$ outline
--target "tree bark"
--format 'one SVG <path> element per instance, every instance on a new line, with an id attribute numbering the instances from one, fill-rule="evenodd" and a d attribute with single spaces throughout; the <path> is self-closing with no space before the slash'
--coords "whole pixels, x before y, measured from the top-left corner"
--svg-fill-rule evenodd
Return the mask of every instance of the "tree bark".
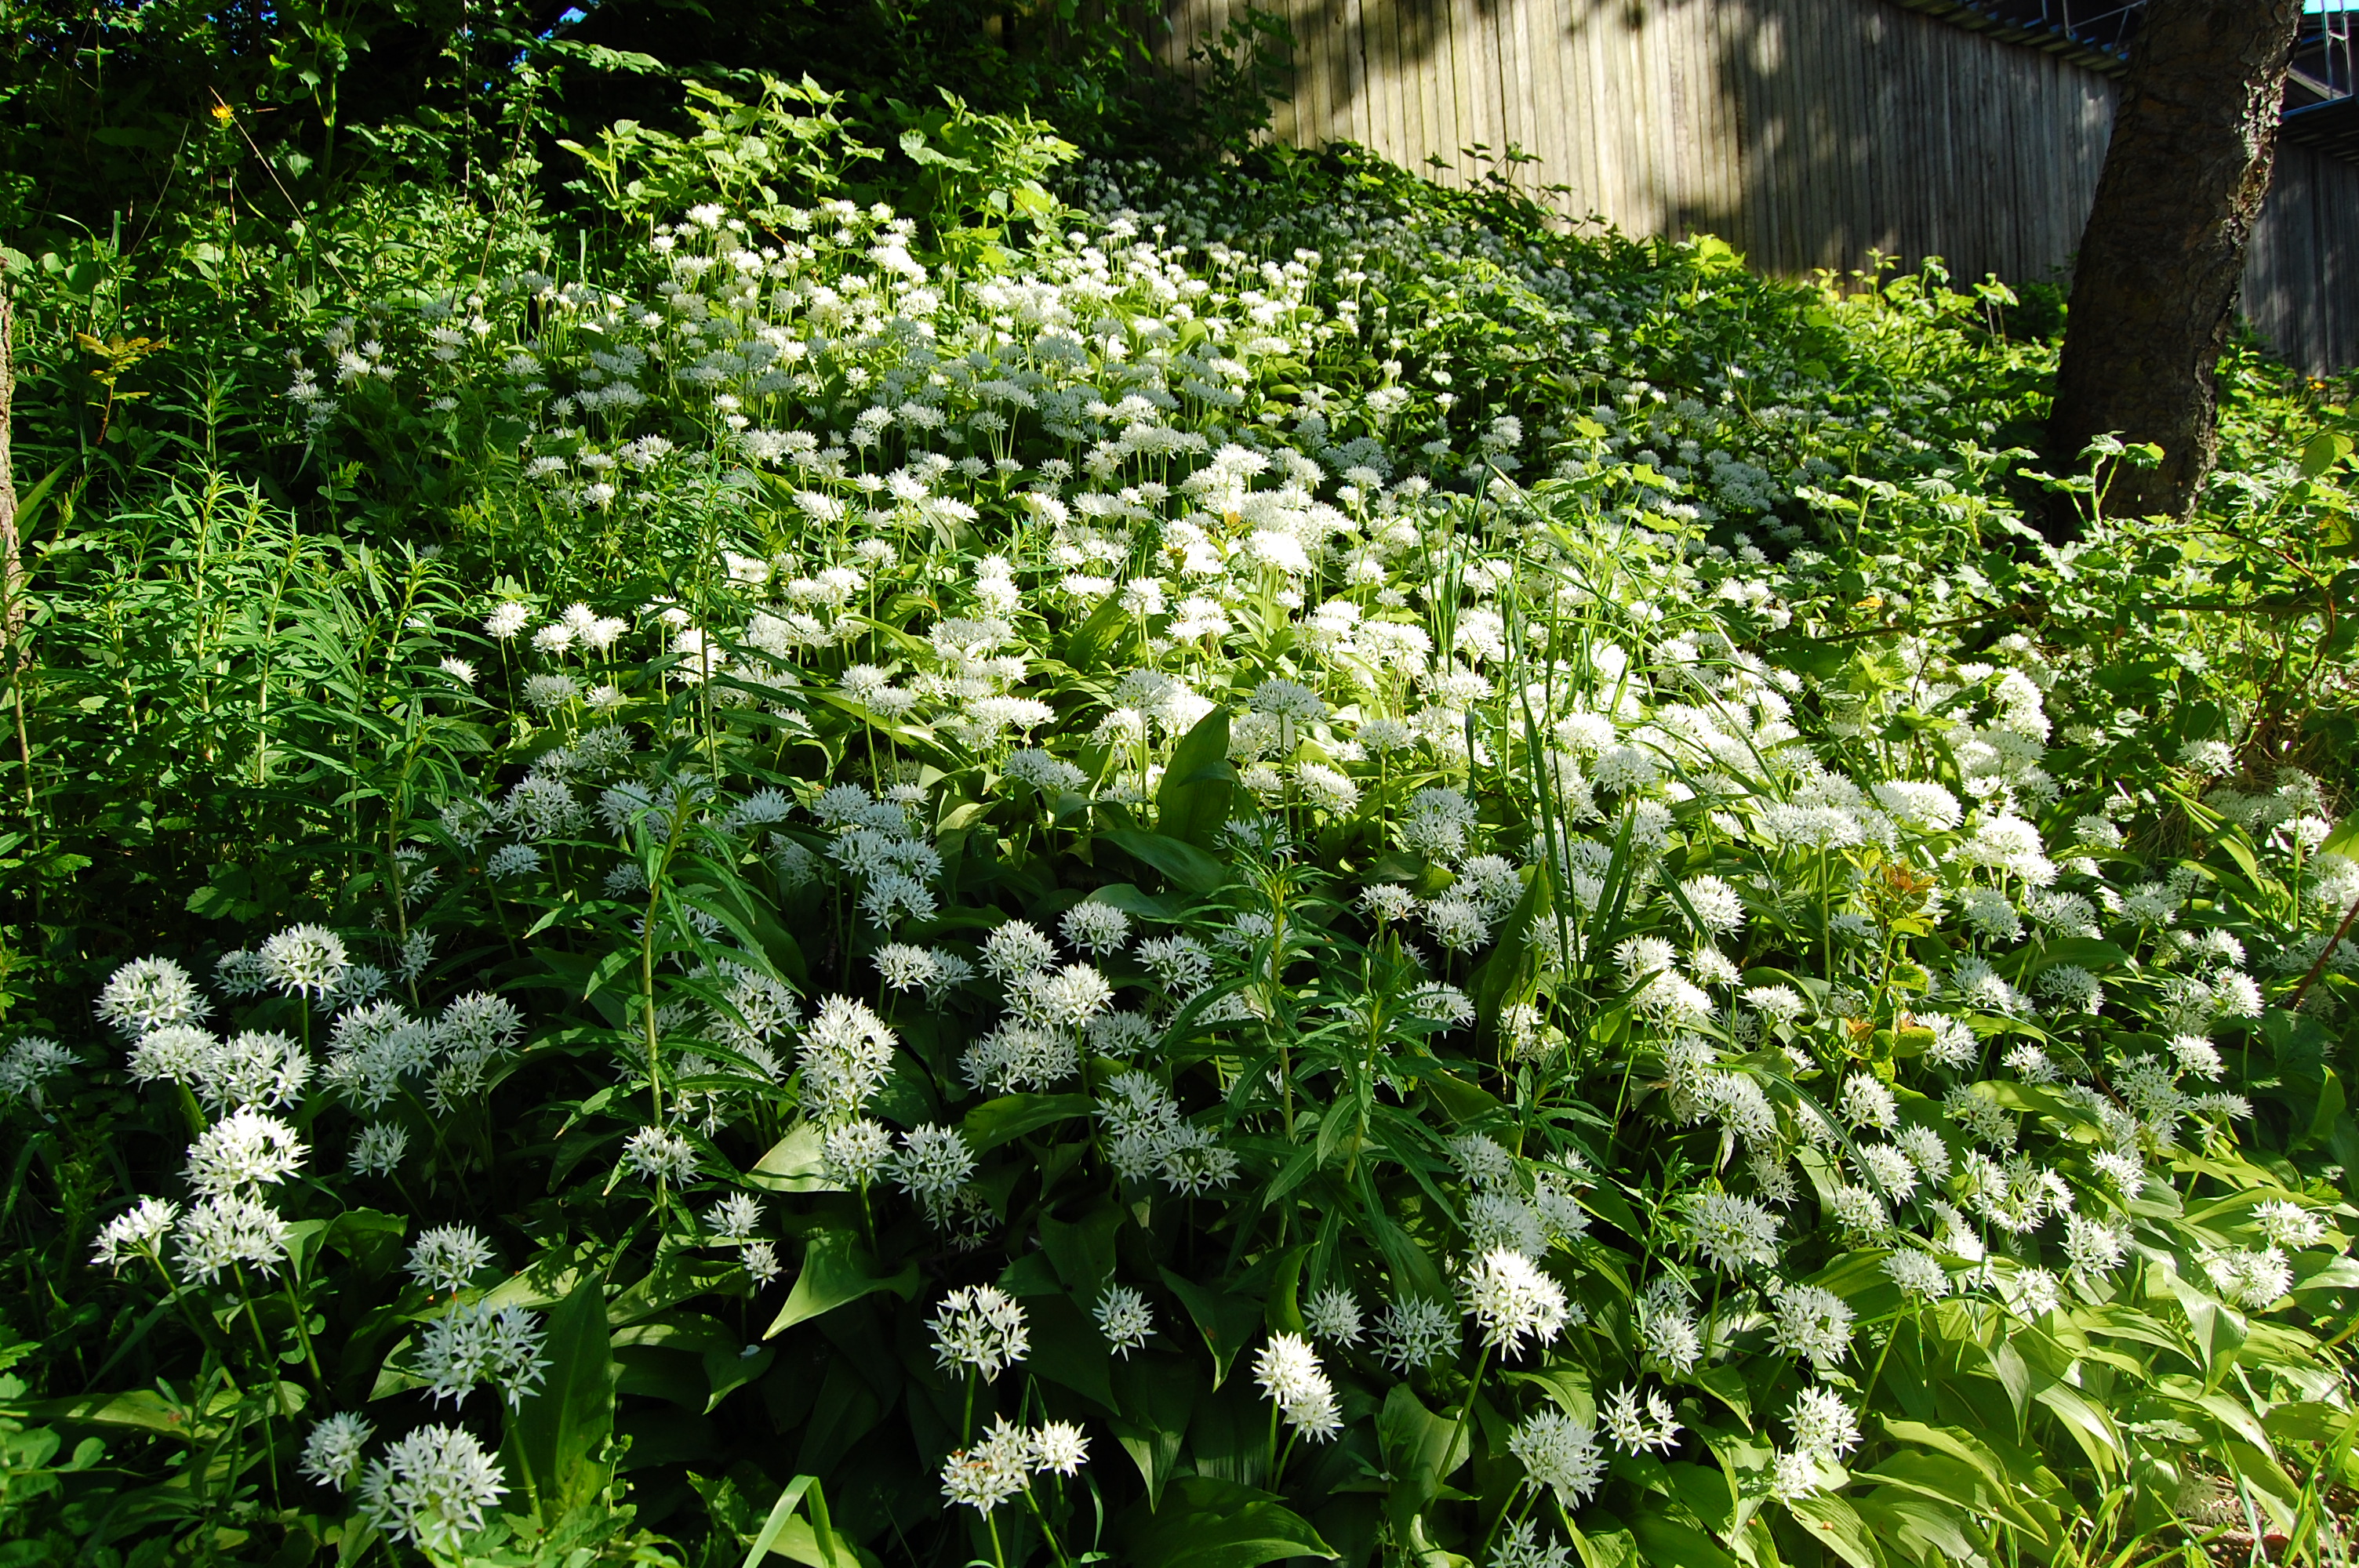
<path id="1" fill-rule="evenodd" d="M 2054 458 L 2074 463 L 2093 438 L 2108 433 L 2163 448 L 2162 463 L 2150 470 L 2119 464 L 2103 504 L 2107 515 L 2188 514 L 2216 455 L 2216 363 L 2226 341 L 2249 235 L 2268 188 L 2285 80 L 2303 0 L 2150 0 L 2141 20 L 2091 214 L 2079 250 L 2049 436 Z"/>

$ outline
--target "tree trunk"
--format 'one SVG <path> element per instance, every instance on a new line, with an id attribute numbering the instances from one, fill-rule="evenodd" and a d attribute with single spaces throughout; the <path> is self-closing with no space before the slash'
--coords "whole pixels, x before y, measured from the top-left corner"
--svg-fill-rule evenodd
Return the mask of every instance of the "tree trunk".
<path id="1" fill-rule="evenodd" d="M 2140 23 L 2095 198 L 2078 254 L 2049 436 L 2057 460 L 2073 463 L 2092 438 L 2110 432 L 2163 448 L 2162 463 L 2150 470 L 2120 464 L 2103 504 L 2107 515 L 2187 514 L 2216 452 L 2214 369 L 2227 335 L 2249 234 L 2268 187 L 2284 84 L 2303 0 L 2150 0 Z"/>

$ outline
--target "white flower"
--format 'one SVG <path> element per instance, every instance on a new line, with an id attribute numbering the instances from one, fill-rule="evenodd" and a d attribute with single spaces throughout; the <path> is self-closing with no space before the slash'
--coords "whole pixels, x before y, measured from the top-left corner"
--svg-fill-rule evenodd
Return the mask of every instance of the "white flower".
<path id="1" fill-rule="evenodd" d="M 1696 1195 L 1688 1206 L 1687 1240 L 1714 1267 L 1732 1274 L 1750 1264 L 1773 1264 L 1777 1258 L 1777 1217 L 1756 1199 L 1723 1193 L 1708 1192 Z"/>
<path id="2" fill-rule="evenodd" d="M 983 966 L 986 973 L 998 980 L 1044 970 L 1054 963 L 1057 952 L 1050 941 L 1033 925 L 1022 921 L 1007 921 L 993 930 L 984 944 Z"/>
<path id="3" fill-rule="evenodd" d="M 1427 1366 L 1457 1349 L 1460 1338 L 1458 1320 L 1443 1303 L 1410 1295 L 1389 1303 L 1379 1318 L 1375 1336 L 1380 1359 L 1403 1373 Z"/>
<path id="4" fill-rule="evenodd" d="M 1561 1286 L 1517 1251 L 1500 1247 L 1484 1254 L 1467 1269 L 1460 1285 L 1467 1314 L 1475 1319 L 1487 1346 L 1517 1355 L 1527 1335 L 1542 1344 L 1553 1343 L 1570 1319 L 1570 1308 Z"/>
<path id="5" fill-rule="evenodd" d="M 494 1261 L 495 1254 L 487 1240 L 470 1227 L 447 1224 L 423 1232 L 412 1246 L 404 1270 L 431 1294 L 445 1294 L 466 1288 L 477 1272 Z"/>
<path id="6" fill-rule="evenodd" d="M 483 622 L 483 629 L 490 636 L 503 642 L 508 641 L 520 634 L 530 622 L 532 611 L 523 603 L 511 600 L 503 602 L 495 608 Z"/>
<path id="7" fill-rule="evenodd" d="M 1254 1375 L 1257 1386 L 1277 1406 L 1280 1416 L 1301 1435 L 1315 1443 L 1327 1441 L 1342 1430 L 1342 1421 L 1332 1385 L 1307 1341 L 1293 1334 L 1277 1334 L 1256 1354 Z"/>
<path id="8" fill-rule="evenodd" d="M 263 1272 L 273 1272 L 286 1258 L 292 1228 L 273 1210 L 253 1198 L 223 1193 L 193 1206 L 180 1219 L 178 1231 L 178 1262 L 184 1275 L 209 1283 L 241 1264 L 251 1264 Z"/>
<path id="9" fill-rule="evenodd" d="M 242 1108 L 207 1129 L 187 1150 L 186 1174 L 193 1190 L 209 1197 L 280 1183 L 301 1168 L 305 1150 L 290 1123 L 250 1108 Z"/>
<path id="10" fill-rule="evenodd" d="M 545 1332 L 538 1315 L 518 1304 L 496 1307 L 482 1300 L 452 1303 L 447 1313 L 425 1325 L 415 1357 L 415 1368 L 427 1380 L 429 1398 L 459 1401 L 479 1382 L 491 1381 L 512 1410 L 540 1382 L 549 1361 L 539 1354 Z"/>
<path id="11" fill-rule="evenodd" d="M 1771 1287 L 1777 1313 L 1773 1328 L 1775 1342 L 1782 1354 L 1807 1358 L 1822 1377 L 1839 1366 L 1849 1354 L 1854 1314 L 1846 1303 L 1831 1292 L 1809 1284 L 1784 1284 Z"/>
<path id="12" fill-rule="evenodd" d="M 704 1215 L 704 1227 L 716 1242 L 733 1245 L 751 1239 L 763 1217 L 763 1205 L 759 1199 L 747 1193 L 733 1193 L 715 1203 Z"/>
<path id="13" fill-rule="evenodd" d="M 799 1053 L 802 1102 L 813 1119 L 825 1124 L 856 1117 L 891 1075 L 896 1036 L 866 1004 L 837 995 L 826 998 L 805 1028 Z"/>
<path id="14" fill-rule="evenodd" d="M 690 1180 L 696 1173 L 699 1158 L 696 1149 L 684 1136 L 666 1127 L 642 1127 L 626 1141 L 621 1163 L 644 1180 L 679 1184 Z"/>
<path id="15" fill-rule="evenodd" d="M 2202 1254 L 2201 1262 L 2218 1293 L 2249 1309 L 2258 1311 L 2273 1305 L 2291 1289 L 2294 1277 L 2289 1264 L 2280 1249 L 2274 1247 L 2255 1250 L 2234 1249 Z"/>
<path id="16" fill-rule="evenodd" d="M 1601 1411 L 1603 1428 L 1616 1447 L 1632 1455 L 1655 1448 L 1667 1454 L 1675 1448 L 1680 1429 L 1667 1400 L 1658 1390 L 1647 1390 L 1642 1410 L 1636 1388 L 1626 1384 L 1616 1391 Z"/>
<path id="17" fill-rule="evenodd" d="M 954 1200 L 974 1172 L 976 1161 L 959 1129 L 930 1124 L 917 1127 L 902 1136 L 901 1145 L 890 1162 L 894 1178 L 902 1190 L 919 1201 L 937 1226 L 945 1222 L 952 1210 Z"/>
<path id="18" fill-rule="evenodd" d="M 1125 1359 L 1133 1349 L 1143 1348 L 1154 1325 L 1153 1310 L 1140 1292 L 1130 1287 L 1115 1284 L 1108 1286 L 1093 1312 L 1114 1354 Z"/>
<path id="19" fill-rule="evenodd" d="M 2271 1200 L 2255 1206 L 2253 1212 L 2254 1222 L 2273 1246 L 2298 1250 L 2317 1246 L 2325 1240 L 2329 1233 L 2327 1224 L 2314 1214 L 2288 1200 Z"/>
<path id="20" fill-rule="evenodd" d="M 872 1184 L 884 1171 L 892 1155 L 892 1133 L 885 1126 L 864 1119 L 831 1127 L 822 1136 L 821 1162 L 823 1173 L 832 1180 L 848 1187 L 864 1188 Z"/>
<path id="21" fill-rule="evenodd" d="M 1905 1247 L 1892 1252 L 1883 1260 L 1882 1267 L 1886 1275 L 1909 1296 L 1923 1299 L 1939 1299 L 1950 1293 L 1951 1282 L 1948 1273 L 1937 1258 L 1926 1251 L 1913 1247 Z"/>
<path id="22" fill-rule="evenodd" d="M 999 1415 L 990 1432 L 972 1447 L 953 1453 L 944 1463 L 941 1476 L 944 1495 L 951 1502 L 973 1507 L 984 1515 L 1025 1487 L 1034 1454 L 1032 1435 L 1027 1429 L 1011 1424 L 1005 1415 Z"/>
<path id="23" fill-rule="evenodd" d="M 335 933 L 317 925 L 304 924 L 287 928 L 265 941 L 257 955 L 266 981 L 287 994 L 323 999 L 337 985 L 351 961 L 343 942 Z"/>
<path id="24" fill-rule="evenodd" d="M 1862 1438 L 1854 1412 L 1835 1392 L 1823 1387 L 1815 1386 L 1799 1390 L 1787 1414 L 1797 1451 L 1838 1458 L 1857 1447 Z"/>
<path id="25" fill-rule="evenodd" d="M 1129 916 L 1112 904 L 1084 901 L 1069 910 L 1060 922 L 1060 932 L 1071 946 L 1100 957 L 1119 951 L 1127 942 L 1130 926 Z"/>
<path id="26" fill-rule="evenodd" d="M 952 1290 L 938 1307 L 931 1325 L 939 1366 L 947 1368 L 960 1365 L 978 1371 L 986 1382 L 995 1381 L 1000 1371 L 1027 1357 L 1029 1336 L 1021 1305 L 994 1286 L 984 1285 Z"/>
<path id="27" fill-rule="evenodd" d="M 1574 1560 L 1570 1547 L 1558 1542 L 1543 1542 L 1538 1537 L 1536 1522 L 1527 1519 L 1509 1529 L 1500 1537 L 1485 1568 L 1573 1568 Z"/>
<path id="28" fill-rule="evenodd" d="M 1879 1081 L 1864 1074 L 1854 1074 L 1847 1078 L 1843 1087 L 1839 1109 L 1853 1126 L 1863 1130 L 1890 1132 L 1899 1125 L 1897 1101 L 1890 1088 Z"/>
<path id="29" fill-rule="evenodd" d="M 2073 1271 L 2101 1277 L 2118 1268 L 2126 1255 L 2130 1239 L 2125 1227 L 2089 1216 L 2075 1213 L 2066 1216 L 2065 1250 Z"/>
<path id="30" fill-rule="evenodd" d="M 1523 1464 L 1535 1485 L 1553 1487 L 1562 1507 L 1568 1510 L 1580 1507 L 1596 1491 L 1605 1473 L 1606 1458 L 1593 1426 L 1556 1411 L 1543 1409 L 1515 1428 L 1508 1438 L 1509 1452 Z"/>
<path id="31" fill-rule="evenodd" d="M 163 1239 L 180 1213 L 179 1205 L 158 1197 L 145 1197 L 130 1210 L 112 1217 L 102 1229 L 93 1246 L 93 1263 L 114 1268 L 134 1257 L 159 1258 Z"/>
<path id="32" fill-rule="evenodd" d="M 135 1039 L 165 1026 L 192 1024 L 210 1009 L 186 970 L 169 958 L 151 957 L 134 960 L 116 968 L 102 990 L 96 1007 L 98 1017 Z"/>
<path id="33" fill-rule="evenodd" d="M 0 1099 L 27 1098 L 37 1110 L 42 1106 L 42 1081 L 76 1065 L 77 1058 L 71 1050 L 44 1036 L 27 1035 L 14 1043 L 0 1059 Z"/>
<path id="34" fill-rule="evenodd" d="M 482 1530 L 484 1511 L 506 1492 L 502 1469 L 471 1433 L 458 1427 L 421 1427 L 389 1444 L 384 1456 L 369 1464 L 359 1486 L 361 1515 L 392 1540 L 447 1556 L 456 1552 L 464 1537 Z"/>
<path id="35" fill-rule="evenodd" d="M 1078 1425 L 1062 1421 L 1049 1421 L 1030 1433 L 1030 1462 L 1036 1471 L 1069 1476 L 1076 1476 L 1087 1457 L 1088 1439 Z"/>
<path id="36" fill-rule="evenodd" d="M 307 1439 L 299 1472 L 316 1483 L 341 1491 L 348 1489 L 359 1473 L 365 1445 L 375 1430 L 370 1422 L 353 1412 L 342 1412 L 323 1418 Z"/>
<path id="37" fill-rule="evenodd" d="M 1307 1333 L 1314 1339 L 1331 1340 L 1345 1346 L 1356 1346 L 1363 1335 L 1363 1319 L 1357 1302 L 1347 1288 L 1332 1284 L 1316 1292 L 1302 1312 Z"/>

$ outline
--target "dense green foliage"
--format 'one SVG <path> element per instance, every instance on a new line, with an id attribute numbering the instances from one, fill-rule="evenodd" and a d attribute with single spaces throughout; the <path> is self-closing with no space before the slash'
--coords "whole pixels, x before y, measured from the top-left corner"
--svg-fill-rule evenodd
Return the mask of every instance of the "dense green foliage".
<path id="1" fill-rule="evenodd" d="M 1753 278 L 1723 245 L 1571 239 L 1506 189 L 1452 195 L 1353 155 L 1258 152 L 1187 175 L 1074 150 L 1007 101 L 906 107 L 772 81 L 693 90 L 683 116 L 568 128 L 558 91 L 519 69 L 474 163 L 416 126 L 353 135 L 417 181 L 351 178 L 293 229 L 238 197 L 181 205 L 170 246 L 59 232 L 20 269 L 20 460 L 33 567 L 7 771 L 0 1552 L 27 1563 L 1898 1563 L 2138 1562 L 2238 1529 L 2319 1555 L 2359 1436 L 2340 1346 L 2359 1313 L 2347 1100 L 2359 873 L 2338 822 L 2354 752 L 2348 427 L 2340 404 L 2245 351 L 2227 370 L 2226 465 L 2190 524 L 2106 516 L 2117 447 L 2055 474 L 2027 454 L 2054 354 L 2008 292 L 1925 274 L 1793 287 Z M 236 108 L 168 166 L 257 172 Z M 2058 551 L 2023 524 L 2033 506 L 2080 508 L 2084 539 Z"/>

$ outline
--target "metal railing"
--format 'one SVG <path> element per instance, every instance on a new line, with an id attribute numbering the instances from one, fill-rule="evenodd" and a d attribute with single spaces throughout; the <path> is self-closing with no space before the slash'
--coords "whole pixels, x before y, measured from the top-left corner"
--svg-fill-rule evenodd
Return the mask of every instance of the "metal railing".
<path id="1" fill-rule="evenodd" d="M 2353 15 L 2359 10 L 2359 0 L 2311 0 L 2295 50 L 2287 103 L 2288 113 L 2351 97 L 2359 92 L 2359 71 L 2354 71 Z M 2008 26 L 2061 36 L 2085 47 L 2125 58 L 2147 0 L 1960 0 L 1965 7 Z"/>

